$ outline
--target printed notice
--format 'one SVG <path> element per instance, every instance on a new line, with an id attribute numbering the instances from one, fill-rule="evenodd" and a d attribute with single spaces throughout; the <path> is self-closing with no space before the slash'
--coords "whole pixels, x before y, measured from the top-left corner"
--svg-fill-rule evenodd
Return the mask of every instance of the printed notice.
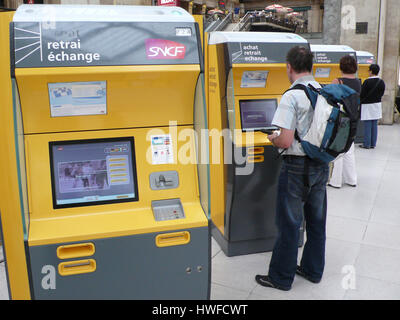
<path id="1" fill-rule="evenodd" d="M 331 70 L 331 68 L 317 68 L 315 72 L 315 78 L 329 78 Z"/>
<path id="2" fill-rule="evenodd" d="M 81 116 L 86 115 L 103 115 L 107 114 L 107 102 L 106 81 L 98 81 L 94 82 L 81 82 L 59 83 L 48 83 L 51 117 Z"/>
<path id="3" fill-rule="evenodd" d="M 169 164 L 173 163 L 174 159 L 173 158 L 173 153 L 171 135 L 167 134 L 169 135 L 161 135 L 151 136 L 152 163 L 153 164 Z"/>
<path id="4" fill-rule="evenodd" d="M 245 71 L 242 76 L 241 83 L 241 88 L 265 88 L 268 75 L 268 71 Z"/>
<path id="5" fill-rule="evenodd" d="M 318 52 L 314 54 L 315 56 L 315 63 L 333 63 L 333 62 L 331 58 L 332 57 L 328 57 L 328 54 L 324 52 Z"/>

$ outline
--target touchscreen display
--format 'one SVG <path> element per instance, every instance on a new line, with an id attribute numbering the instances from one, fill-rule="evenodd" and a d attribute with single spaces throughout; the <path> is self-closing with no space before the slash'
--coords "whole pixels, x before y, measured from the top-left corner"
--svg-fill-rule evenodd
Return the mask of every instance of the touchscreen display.
<path id="1" fill-rule="evenodd" d="M 50 151 L 53 196 L 53 208 L 71 207 L 100 204 L 130 201 L 138 201 L 134 142 L 133 136 L 129 138 L 121 138 L 52 142 L 49 143 Z"/>
<path id="2" fill-rule="evenodd" d="M 253 130 L 270 129 L 277 129 L 277 127 L 273 126 L 272 122 L 277 106 L 277 99 L 264 99 L 260 100 L 242 100 L 238 103 L 240 104 L 242 130 L 245 131 Z"/>

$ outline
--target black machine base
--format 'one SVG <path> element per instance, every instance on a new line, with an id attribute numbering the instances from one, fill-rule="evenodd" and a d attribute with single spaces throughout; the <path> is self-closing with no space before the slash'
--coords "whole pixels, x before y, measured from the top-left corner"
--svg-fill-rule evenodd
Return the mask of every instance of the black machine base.
<path id="1" fill-rule="evenodd" d="M 242 255 L 252 254 L 272 251 L 275 243 L 276 238 L 272 237 L 260 239 L 255 239 L 240 241 L 235 241 L 233 242 L 226 239 L 215 225 L 212 225 L 211 233 L 213 237 L 222 249 L 226 256 L 230 257 Z M 300 233 L 299 247 L 302 247 L 304 243 L 304 230 L 302 229 Z"/>

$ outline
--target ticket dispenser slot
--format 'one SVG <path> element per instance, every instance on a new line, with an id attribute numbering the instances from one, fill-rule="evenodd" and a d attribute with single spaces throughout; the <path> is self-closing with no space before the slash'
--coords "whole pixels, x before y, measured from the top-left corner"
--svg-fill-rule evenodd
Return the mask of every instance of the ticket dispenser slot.
<path id="1" fill-rule="evenodd" d="M 61 246 L 57 248 L 57 257 L 60 259 L 66 259 L 84 257 L 88 256 L 92 256 L 95 252 L 95 247 L 93 243 L 78 243 L 80 244 L 67 245 Z"/>
<path id="2" fill-rule="evenodd" d="M 156 221 L 160 221 L 180 219 L 184 219 L 185 215 L 180 199 L 169 199 L 167 200 L 160 200 L 152 201 L 152 208 L 154 217 Z"/>

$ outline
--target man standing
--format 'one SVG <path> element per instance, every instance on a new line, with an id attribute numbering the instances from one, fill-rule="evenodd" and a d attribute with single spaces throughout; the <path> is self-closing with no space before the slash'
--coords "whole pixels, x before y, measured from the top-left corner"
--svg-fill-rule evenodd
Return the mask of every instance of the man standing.
<path id="1" fill-rule="evenodd" d="M 278 148 L 287 149 L 283 154 L 283 163 L 278 182 L 278 196 L 276 214 L 276 221 L 278 233 L 271 260 L 268 275 L 256 275 L 255 279 L 260 285 L 286 291 L 290 289 L 296 273 L 314 283 L 318 283 L 321 279 L 325 263 L 325 247 L 326 235 L 325 231 L 327 206 L 326 186 L 329 174 L 329 168 L 327 164 L 316 162 L 307 157 L 300 144 L 295 137 L 295 131 L 300 138 L 304 137 L 310 127 L 313 116 L 313 110 L 310 102 L 303 90 L 294 89 L 287 92 L 283 95 L 274 117 L 272 123 L 280 128 L 280 134 L 276 133 L 268 136 L 269 140 Z M 316 88 L 321 88 L 312 75 L 313 56 L 309 49 L 302 47 L 294 47 L 287 54 L 287 71 L 288 77 L 293 87 L 298 84 L 306 85 L 310 84 Z M 305 244 L 300 266 L 297 266 L 297 258 L 301 226 L 304 218 L 306 223 L 307 240 Z"/>
<path id="2" fill-rule="evenodd" d="M 378 77 L 381 68 L 376 63 L 369 66 L 369 73 L 370 77 L 364 81 L 361 90 L 360 98 L 362 103 L 361 110 L 361 120 L 364 124 L 364 143 L 359 146 L 366 149 L 375 148 L 376 146 L 378 131 L 378 120 L 382 118 L 382 107 L 381 103 L 385 90 L 385 84 L 383 80 Z"/>

